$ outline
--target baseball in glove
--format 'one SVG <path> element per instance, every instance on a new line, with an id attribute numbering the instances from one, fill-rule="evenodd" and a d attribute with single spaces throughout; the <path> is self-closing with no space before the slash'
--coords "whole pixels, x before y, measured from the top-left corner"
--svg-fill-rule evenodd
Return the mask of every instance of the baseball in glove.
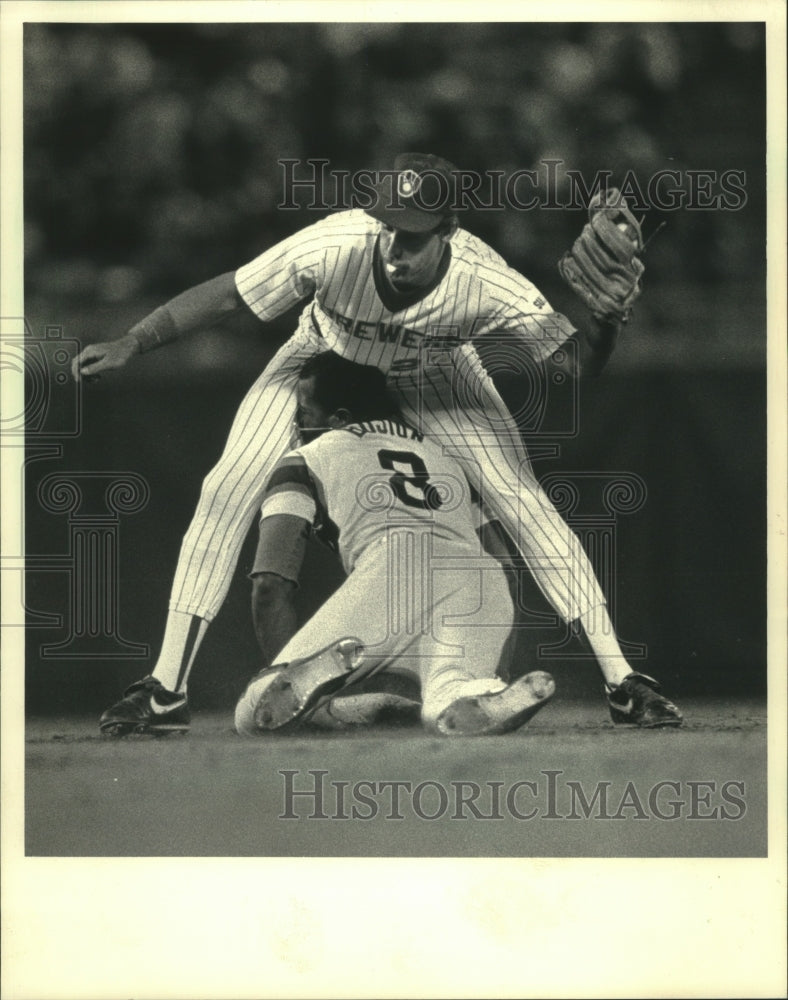
<path id="1" fill-rule="evenodd" d="M 615 187 L 603 192 L 598 192 L 589 204 L 589 219 L 570 251 L 566 252 L 558 262 L 558 268 L 563 279 L 585 304 L 597 320 L 608 323 L 626 323 L 630 317 L 632 305 L 641 293 L 641 277 L 644 271 L 644 266 L 638 255 L 644 247 L 640 225 Z"/>

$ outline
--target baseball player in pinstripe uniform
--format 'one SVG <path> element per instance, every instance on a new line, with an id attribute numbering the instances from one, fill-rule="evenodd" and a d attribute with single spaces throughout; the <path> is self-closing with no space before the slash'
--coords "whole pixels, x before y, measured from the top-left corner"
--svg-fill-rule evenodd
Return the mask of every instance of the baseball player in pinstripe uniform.
<path id="1" fill-rule="evenodd" d="M 483 242 L 460 227 L 454 209 L 454 167 L 431 154 L 402 154 L 376 189 L 376 201 L 369 209 L 338 212 L 296 233 L 240 268 L 187 291 L 151 313 L 119 340 L 87 346 L 74 361 L 75 377 L 92 376 L 126 364 L 132 357 L 247 308 L 262 320 L 271 320 L 298 301 L 308 300 L 293 336 L 277 353 L 245 397 L 234 420 L 223 455 L 205 480 L 197 511 L 182 543 L 160 655 L 153 671 L 102 717 L 103 730 L 121 734 L 131 728 L 188 728 L 187 680 L 201 640 L 227 593 L 240 548 L 260 505 L 268 475 L 292 441 L 298 373 L 308 358 L 329 349 L 350 360 L 382 369 L 408 422 L 437 441 L 457 460 L 491 516 L 500 522 L 524 558 L 543 593 L 566 622 L 579 622 L 601 667 L 614 721 L 646 725 L 676 725 L 682 720 L 676 708 L 656 693 L 656 682 L 631 670 L 623 655 L 605 607 L 605 600 L 585 552 L 536 480 L 517 427 L 481 363 L 473 342 L 484 336 L 512 333 L 531 360 L 543 361 L 572 337 L 582 372 L 600 372 L 613 349 L 620 327 L 601 321 L 582 334 L 551 308 L 539 291 Z"/>
<path id="2" fill-rule="evenodd" d="M 384 679 L 411 681 L 425 726 L 444 735 L 477 735 L 510 731 L 526 722 L 554 693 L 553 679 L 544 671 L 534 671 L 508 685 L 496 676 L 500 653 L 512 623 L 513 609 L 504 572 L 496 560 L 480 552 L 469 486 L 460 465 L 441 448 L 404 422 L 378 368 L 356 364 L 328 351 L 307 361 L 297 382 L 298 424 L 304 445 L 290 452 L 275 465 L 263 501 L 258 549 L 253 574 L 265 582 L 265 599 L 258 608 L 259 624 L 275 647 L 274 666 L 259 673 L 248 686 L 235 711 L 236 730 L 248 737 L 322 715 L 346 719 L 348 699 L 375 704 Z M 348 579 L 299 631 L 292 602 L 310 530 L 313 525 L 336 542 Z"/>

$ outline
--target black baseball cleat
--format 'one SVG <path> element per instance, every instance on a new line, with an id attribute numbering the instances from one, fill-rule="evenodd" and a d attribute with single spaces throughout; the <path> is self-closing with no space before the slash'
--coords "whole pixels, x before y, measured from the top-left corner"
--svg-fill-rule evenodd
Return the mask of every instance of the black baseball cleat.
<path id="1" fill-rule="evenodd" d="M 165 735 L 189 732 L 190 714 L 186 696 L 168 690 L 154 677 L 148 676 L 130 685 L 122 699 L 102 714 L 99 725 L 101 733 L 106 736 L 119 737 L 130 735 Z"/>
<path id="2" fill-rule="evenodd" d="M 607 699 L 612 720 L 616 725 L 630 725 L 645 728 L 653 728 L 671 726 L 676 727 L 682 724 L 683 716 L 675 705 L 659 693 L 660 685 L 653 677 L 636 672 L 631 673 L 615 688 L 606 687 Z"/>
<path id="3" fill-rule="evenodd" d="M 283 729 L 300 720 L 323 703 L 322 699 L 337 692 L 353 679 L 351 674 L 360 679 L 364 672 L 357 670 L 363 653 L 363 647 L 356 639 L 347 638 L 334 643 L 310 657 L 262 670 L 250 682 L 235 709 L 235 728 L 240 736 L 256 736 L 262 733 Z"/>
<path id="4" fill-rule="evenodd" d="M 525 675 L 499 691 L 468 697 L 460 698 L 453 702 L 437 716 L 433 727 L 441 734 L 450 736 L 493 735 L 509 732 L 521 726 L 531 718 L 551 699 L 555 691 L 555 684 L 551 675 L 543 671 L 535 671 Z"/>

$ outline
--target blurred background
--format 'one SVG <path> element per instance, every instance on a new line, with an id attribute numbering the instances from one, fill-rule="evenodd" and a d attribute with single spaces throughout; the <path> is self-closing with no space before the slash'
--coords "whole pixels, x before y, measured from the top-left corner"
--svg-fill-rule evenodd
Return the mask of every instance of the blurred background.
<path id="1" fill-rule="evenodd" d="M 167 297 L 239 265 L 324 213 L 305 206 L 284 212 L 282 158 L 325 158 L 334 171 L 387 167 L 402 149 L 435 151 L 467 170 L 514 172 L 560 158 L 558 201 L 569 197 L 564 169 L 579 170 L 588 185 L 600 170 L 637 177 L 643 191 L 656 171 L 679 170 L 686 190 L 690 171 L 742 172 L 746 197 L 736 209 L 646 211 L 645 235 L 667 224 L 647 249 L 645 291 L 604 378 L 580 388 L 575 434 L 565 434 L 567 397 L 555 393 L 539 444 L 555 443 L 554 455 L 535 461 L 539 474 L 627 473 L 647 486 L 643 505 L 616 521 L 615 610 L 620 634 L 648 654 L 637 666 L 662 678 L 673 694 L 765 692 L 765 343 L 765 59 L 763 26 L 755 24 L 66 24 L 25 25 L 24 138 L 26 316 L 31 340 L 59 337 L 67 354 L 94 340 L 115 338 Z M 174 563 L 204 475 L 217 458 L 242 394 L 295 325 L 293 312 L 266 326 L 249 317 L 150 354 L 79 393 L 61 381 L 46 398 L 47 416 L 28 439 L 59 444 L 59 456 L 27 457 L 28 709 L 32 711 L 100 710 L 126 684 L 149 670 L 159 646 Z M 119 572 L 109 603 L 118 611 L 105 636 L 73 635 L 73 562 L 80 514 L 41 500 L 47 476 L 72 473 L 133 474 L 150 489 L 137 508 L 106 522 Z M 555 263 L 586 221 L 583 209 L 517 210 L 471 212 L 463 223 L 536 283 L 556 308 L 581 323 L 585 317 L 561 283 Z M 246 582 L 254 538 L 247 544 L 228 600 L 202 648 L 191 686 L 195 705 L 230 705 L 256 662 Z M 525 601 L 533 613 L 517 644 L 520 670 L 533 669 L 548 644 L 562 648 L 549 665 L 565 691 L 583 696 L 600 690 L 596 669 L 547 617 L 544 601 L 525 584 Z M 301 608 L 306 615 L 341 579 L 329 555 L 313 550 Z M 521 385 L 500 373 L 501 388 L 516 406 Z M 79 432 L 64 432 L 76 406 Z M 57 352 L 40 350 L 44 370 Z"/>

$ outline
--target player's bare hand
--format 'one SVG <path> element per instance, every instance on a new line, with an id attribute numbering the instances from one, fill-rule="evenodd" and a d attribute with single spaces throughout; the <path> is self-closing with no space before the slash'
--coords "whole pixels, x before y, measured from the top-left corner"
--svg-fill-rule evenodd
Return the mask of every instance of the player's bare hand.
<path id="1" fill-rule="evenodd" d="M 84 379 L 90 381 L 99 377 L 102 372 L 123 367 L 130 359 L 139 352 L 139 344 L 134 337 L 126 336 L 114 341 L 97 343 L 86 346 L 74 359 L 72 363 L 72 374 L 75 380 Z"/>

